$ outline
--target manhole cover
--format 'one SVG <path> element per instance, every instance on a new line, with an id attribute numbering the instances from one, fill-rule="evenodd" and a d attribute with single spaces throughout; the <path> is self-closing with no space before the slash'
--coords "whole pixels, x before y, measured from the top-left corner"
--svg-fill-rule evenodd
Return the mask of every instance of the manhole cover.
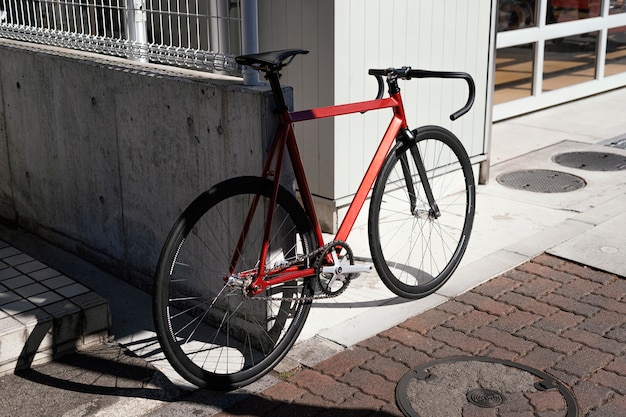
<path id="1" fill-rule="evenodd" d="M 496 179 L 499 183 L 507 187 L 520 190 L 543 193 L 560 193 L 573 191 L 587 186 L 585 180 L 577 176 L 563 172 L 551 170 L 539 169 L 530 169 L 510 172 L 499 175 Z"/>
<path id="2" fill-rule="evenodd" d="M 402 377 L 396 388 L 396 397 L 399 408 L 407 417 L 455 417 L 467 415 L 485 415 L 479 409 L 493 409 L 488 415 L 509 415 L 508 413 L 519 415 L 546 415 L 564 417 L 578 417 L 578 407 L 572 394 L 566 387 L 553 377 L 541 371 L 514 362 L 484 357 L 454 357 L 434 361 L 414 369 Z"/>
<path id="3" fill-rule="evenodd" d="M 557 155 L 553 159 L 557 164 L 568 167 L 592 171 L 616 171 L 626 169 L 626 157 L 618 154 L 607 152 L 571 152 Z"/>

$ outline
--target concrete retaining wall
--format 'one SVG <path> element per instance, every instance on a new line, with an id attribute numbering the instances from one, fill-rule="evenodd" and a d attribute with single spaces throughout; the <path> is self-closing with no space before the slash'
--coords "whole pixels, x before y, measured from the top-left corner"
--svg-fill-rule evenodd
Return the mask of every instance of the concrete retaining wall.
<path id="1" fill-rule="evenodd" d="M 146 67 L 121 59 L 110 59 L 95 55 L 91 57 L 52 48 L 27 46 L 0 39 L 0 217 L 145 287 L 150 284 L 161 247 L 176 217 L 196 195 L 220 180 L 237 175 L 258 175 L 261 169 L 263 145 L 261 138 L 267 138 L 272 127 L 263 122 L 271 108 L 271 97 L 266 88 L 245 89 L 239 80 L 156 66 Z"/>

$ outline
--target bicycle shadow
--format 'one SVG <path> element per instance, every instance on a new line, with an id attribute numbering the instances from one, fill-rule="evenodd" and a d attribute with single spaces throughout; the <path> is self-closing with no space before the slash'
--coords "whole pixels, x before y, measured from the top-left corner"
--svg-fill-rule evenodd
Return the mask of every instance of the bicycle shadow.
<path id="1" fill-rule="evenodd" d="M 117 409 L 123 398 L 130 407 L 133 399 L 156 401 L 149 410 L 156 415 L 205 415 L 212 415 L 224 410 L 231 416 L 316 415 L 390 417 L 396 415 L 375 409 L 366 408 L 348 399 L 345 404 L 330 406 L 323 405 L 324 400 L 315 396 L 306 394 L 292 402 L 273 400 L 257 393 L 253 393 L 244 388 L 229 392 L 214 391 L 205 389 L 183 390 L 172 383 L 161 373 L 141 359 L 130 354 L 123 346 L 109 345 L 97 346 L 84 351 L 64 356 L 46 364 L 34 368 L 18 371 L 14 374 L 0 378 L 2 382 L 15 388 L 0 394 L 4 410 L 15 410 L 24 399 L 15 392 L 37 393 L 37 397 L 46 399 L 46 415 L 53 415 L 57 408 L 66 413 L 96 404 Z M 0 416 L 6 415 L 0 409 Z M 145 403 L 136 403 L 144 407 Z M 22 383 L 15 380 L 22 379 Z"/>

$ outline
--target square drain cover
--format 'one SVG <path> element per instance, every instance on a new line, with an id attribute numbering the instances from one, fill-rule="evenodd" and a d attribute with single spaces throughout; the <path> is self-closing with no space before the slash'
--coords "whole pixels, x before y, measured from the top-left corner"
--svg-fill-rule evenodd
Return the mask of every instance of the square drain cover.
<path id="1" fill-rule="evenodd" d="M 497 182 L 509 188 L 541 193 L 557 193 L 570 192 L 585 187 L 586 183 L 583 178 L 567 173 L 558 171 L 541 169 L 532 169 L 528 170 L 522 170 L 505 173 L 496 177 Z"/>

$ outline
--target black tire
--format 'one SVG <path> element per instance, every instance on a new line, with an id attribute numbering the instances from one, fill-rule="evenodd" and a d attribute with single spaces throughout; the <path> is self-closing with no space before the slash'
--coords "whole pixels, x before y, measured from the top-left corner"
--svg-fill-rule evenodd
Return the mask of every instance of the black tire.
<path id="1" fill-rule="evenodd" d="M 475 189 L 473 172 L 468 156 L 460 141 L 448 130 L 435 126 L 426 126 L 413 131 L 416 140 L 400 140 L 387 157 L 373 189 L 368 222 L 368 234 L 371 253 L 376 270 L 387 287 L 400 297 L 418 299 L 437 291 L 450 277 L 457 267 L 466 249 L 473 222 L 475 206 Z M 440 210 L 441 216 L 436 219 L 430 211 L 411 151 L 411 146 L 417 146 L 425 167 L 435 200 Z M 414 190 L 416 207 L 412 210 L 406 178 L 408 171 Z"/>
<path id="2" fill-rule="evenodd" d="M 168 360 L 176 371 L 188 381 L 200 387 L 223 390 L 230 390 L 251 383 L 272 369 L 286 354 L 297 338 L 307 318 L 312 302 L 303 298 L 314 294 L 311 277 L 271 287 L 257 296 L 244 297 L 242 286 L 226 285 L 225 279 L 243 271 L 253 271 L 259 255 L 263 228 L 273 182 L 259 177 L 240 177 L 221 182 L 195 199 L 175 223 L 163 247 L 157 268 L 153 296 L 153 313 L 158 339 Z M 268 256 L 268 268 L 299 254 L 313 250 L 313 233 L 307 216 L 293 195 L 281 187 L 278 194 L 277 206 L 272 228 L 271 252 Z M 229 275 L 229 266 L 251 201 L 256 197 L 260 197 L 256 212 L 234 273 Z"/>

